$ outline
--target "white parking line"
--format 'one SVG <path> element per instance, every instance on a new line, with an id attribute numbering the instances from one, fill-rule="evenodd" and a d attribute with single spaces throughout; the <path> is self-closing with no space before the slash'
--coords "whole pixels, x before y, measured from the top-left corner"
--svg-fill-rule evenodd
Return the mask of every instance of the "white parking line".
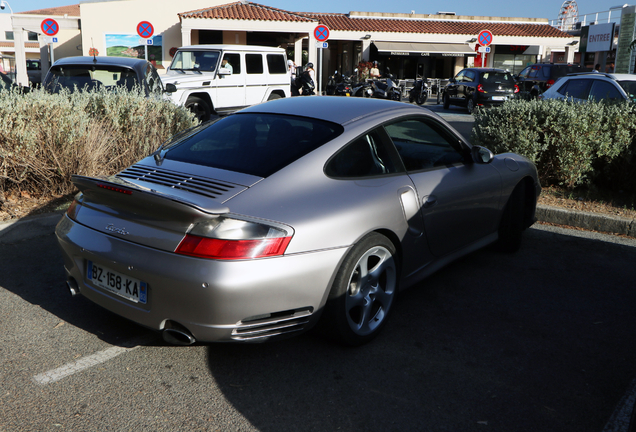
<path id="1" fill-rule="evenodd" d="M 68 363 L 58 368 L 34 376 L 34 381 L 40 385 L 44 385 L 52 383 L 74 374 L 83 370 L 105 362 L 128 351 L 134 350 L 137 346 L 128 348 L 122 347 L 112 347 L 91 355 L 79 359 L 79 360 Z"/>

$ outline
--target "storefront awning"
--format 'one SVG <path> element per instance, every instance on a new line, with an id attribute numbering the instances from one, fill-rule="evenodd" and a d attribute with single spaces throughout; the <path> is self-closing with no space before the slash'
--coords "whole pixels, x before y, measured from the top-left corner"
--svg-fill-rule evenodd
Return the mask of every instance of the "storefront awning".
<path id="1" fill-rule="evenodd" d="M 373 42 L 379 53 L 391 55 L 425 56 L 454 57 L 475 56 L 478 54 L 467 44 L 462 44 L 440 43 L 433 44 L 425 43 L 386 42 L 385 42 Z"/>

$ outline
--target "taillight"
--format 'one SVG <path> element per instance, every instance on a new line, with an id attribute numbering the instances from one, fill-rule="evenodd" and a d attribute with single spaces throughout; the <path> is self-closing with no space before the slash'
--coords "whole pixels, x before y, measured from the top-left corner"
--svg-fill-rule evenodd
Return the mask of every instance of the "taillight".
<path id="1" fill-rule="evenodd" d="M 477 89 L 478 92 L 484 93 L 483 85 L 482 84 L 478 84 Z"/>
<path id="2" fill-rule="evenodd" d="M 551 79 L 546 82 L 546 88 L 548 88 L 552 86 L 555 82 L 555 80 Z"/>
<path id="3" fill-rule="evenodd" d="M 520 92 L 520 90 L 519 86 L 515 84 L 514 87 L 514 92 L 515 94 Z"/>
<path id="4" fill-rule="evenodd" d="M 189 231 L 174 251 L 179 254 L 203 258 L 225 260 L 232 260 L 249 259 L 278 256 L 283 255 L 292 237 L 291 228 L 262 222 L 230 218 L 222 216 L 208 222 L 196 225 Z"/>

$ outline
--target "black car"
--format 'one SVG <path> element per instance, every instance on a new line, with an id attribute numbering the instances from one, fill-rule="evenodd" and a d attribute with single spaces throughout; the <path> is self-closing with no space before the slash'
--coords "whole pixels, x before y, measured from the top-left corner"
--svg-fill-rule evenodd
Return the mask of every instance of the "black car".
<path id="1" fill-rule="evenodd" d="M 32 87 L 41 84 L 42 73 L 41 70 L 41 61 L 38 59 L 26 59 L 27 67 L 27 73 L 29 81 Z"/>
<path id="2" fill-rule="evenodd" d="M 47 73 L 43 83 L 44 89 L 52 93 L 58 93 L 63 87 L 72 92 L 76 90 L 87 91 L 100 88 L 113 89 L 119 86 L 131 90 L 138 85 L 146 95 L 153 93 L 161 93 L 163 89 L 160 78 L 154 66 L 149 62 L 143 59 L 116 57 L 69 57 L 57 60 Z"/>
<path id="3" fill-rule="evenodd" d="M 447 109 L 452 105 L 457 105 L 466 107 L 471 114 L 476 106 L 486 106 L 486 107 L 502 105 L 506 101 L 515 97 L 519 90 L 511 73 L 503 69 L 487 68 L 468 68 L 461 70 L 453 79 L 452 77 L 444 90 L 443 103 L 445 109 Z"/>
<path id="4" fill-rule="evenodd" d="M 22 87 L 18 85 L 17 85 L 4 73 L 0 72 L 0 91 L 5 90 L 17 89 L 22 93 L 28 93 L 29 89 L 29 87 Z"/>
<path id="5" fill-rule="evenodd" d="M 529 66 L 522 70 L 517 77 L 517 83 L 520 89 L 520 96 L 530 99 L 536 99 L 541 94 L 551 87 L 559 78 L 572 73 L 577 73 L 587 71 L 581 65 L 564 63 L 563 64 L 555 63 L 538 63 Z"/>

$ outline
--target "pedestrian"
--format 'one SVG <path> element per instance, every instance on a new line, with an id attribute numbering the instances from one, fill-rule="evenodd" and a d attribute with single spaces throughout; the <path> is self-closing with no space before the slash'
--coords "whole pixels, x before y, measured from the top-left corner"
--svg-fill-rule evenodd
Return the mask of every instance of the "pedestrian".
<path id="1" fill-rule="evenodd" d="M 591 72 L 599 73 L 600 71 L 600 64 L 596 64 L 593 71 Z"/>
<path id="2" fill-rule="evenodd" d="M 376 79 L 380 78 L 380 73 L 378 67 L 378 62 L 376 61 L 374 61 L 372 66 L 369 72 L 369 77 L 372 79 Z"/>
<path id="3" fill-rule="evenodd" d="M 614 70 L 615 66 L 613 62 L 611 62 L 607 70 L 607 73 L 614 73 Z"/>

